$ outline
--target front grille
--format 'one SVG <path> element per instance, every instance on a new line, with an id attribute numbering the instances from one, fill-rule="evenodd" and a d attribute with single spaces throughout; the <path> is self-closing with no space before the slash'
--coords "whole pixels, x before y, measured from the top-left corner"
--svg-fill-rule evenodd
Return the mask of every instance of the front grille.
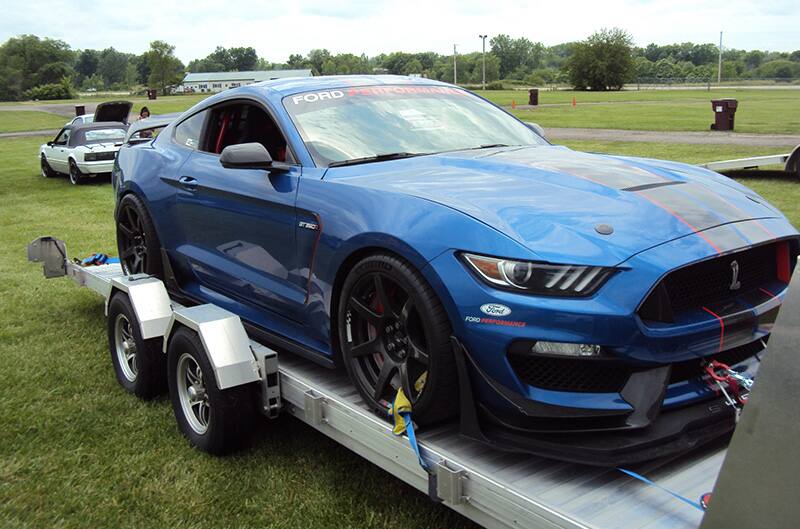
<path id="1" fill-rule="evenodd" d="M 694 264 L 671 272 L 661 281 L 641 306 L 639 314 L 644 320 L 672 322 L 674 313 L 731 300 L 738 296 L 764 286 L 777 278 L 776 247 L 773 243 L 753 248 Z M 738 273 L 739 289 L 731 289 L 734 276 L 732 264 L 734 260 L 738 265 Z"/>
<path id="2" fill-rule="evenodd" d="M 658 366 L 637 364 L 614 358 L 583 358 L 534 355 L 526 351 L 530 342 L 518 342 L 512 345 L 508 358 L 512 368 L 519 379 L 524 383 L 541 389 L 570 392 L 609 393 L 621 391 L 631 375 L 636 372 L 651 369 Z M 694 359 L 673 364 L 669 384 L 697 378 L 703 374 L 702 365 L 707 361 L 716 360 L 728 365 L 732 366 L 752 357 L 764 348 L 760 340 L 700 359 Z"/>

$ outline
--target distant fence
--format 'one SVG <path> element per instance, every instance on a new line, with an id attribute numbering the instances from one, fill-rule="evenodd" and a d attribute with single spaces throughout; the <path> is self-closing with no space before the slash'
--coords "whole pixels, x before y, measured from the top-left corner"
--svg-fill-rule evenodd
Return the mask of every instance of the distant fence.
<path id="1" fill-rule="evenodd" d="M 709 90 L 712 88 L 727 87 L 779 87 L 800 88 L 800 78 L 773 78 L 723 79 L 718 83 L 716 78 L 710 79 L 688 78 L 640 78 L 633 82 L 625 85 L 626 89 L 635 89 L 639 90 L 656 89 L 681 88 L 683 87 L 692 88 L 705 88 Z"/>

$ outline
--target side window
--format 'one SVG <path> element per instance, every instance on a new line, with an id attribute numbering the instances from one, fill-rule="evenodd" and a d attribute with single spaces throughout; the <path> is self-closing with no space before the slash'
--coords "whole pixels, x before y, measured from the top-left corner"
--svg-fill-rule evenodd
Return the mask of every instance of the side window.
<path id="1" fill-rule="evenodd" d="M 71 133 L 71 129 L 63 129 L 59 135 L 55 139 L 54 143 L 58 145 L 66 145 L 68 142 Z"/>
<path id="2" fill-rule="evenodd" d="M 266 148 L 273 160 L 277 161 L 293 163 L 294 159 L 280 130 L 267 112 L 258 105 L 244 103 L 222 104 L 212 109 L 202 150 L 219 155 L 226 146 L 253 142 L 260 143 Z"/>
<path id="3" fill-rule="evenodd" d="M 175 142 L 180 145 L 188 147 L 192 149 L 199 149 L 202 130 L 208 111 L 204 110 L 187 119 L 178 125 L 175 130 L 174 137 Z"/>

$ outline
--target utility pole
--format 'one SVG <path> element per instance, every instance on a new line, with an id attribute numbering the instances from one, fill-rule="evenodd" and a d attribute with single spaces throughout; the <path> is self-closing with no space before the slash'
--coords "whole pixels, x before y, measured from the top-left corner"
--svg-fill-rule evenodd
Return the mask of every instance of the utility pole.
<path id="1" fill-rule="evenodd" d="M 457 53 L 456 44 L 454 44 L 453 62 L 454 80 L 454 85 L 457 84 Z"/>
<path id="2" fill-rule="evenodd" d="M 718 84 L 721 84 L 722 62 L 722 50 L 723 52 L 722 43 L 722 37 L 723 33 L 721 30 L 720 32 L 719 47 L 718 70 Z"/>
<path id="3" fill-rule="evenodd" d="M 478 35 L 482 40 L 482 89 L 486 91 L 486 72 L 485 51 L 485 40 L 488 35 Z"/>

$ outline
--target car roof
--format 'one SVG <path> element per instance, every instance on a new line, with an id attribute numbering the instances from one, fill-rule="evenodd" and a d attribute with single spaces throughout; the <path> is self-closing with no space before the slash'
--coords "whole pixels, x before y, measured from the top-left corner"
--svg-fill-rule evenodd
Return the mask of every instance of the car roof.
<path id="1" fill-rule="evenodd" d="M 270 80 L 248 85 L 248 88 L 261 88 L 276 92 L 283 96 L 314 90 L 325 90 L 361 86 L 402 85 L 424 85 L 451 86 L 443 82 L 420 77 L 393 75 L 338 75 L 333 76 L 299 77 Z"/>
<path id="2" fill-rule="evenodd" d="M 89 130 L 93 129 L 116 128 L 125 128 L 128 126 L 124 123 L 120 122 L 91 122 L 93 123 L 75 124 L 64 128 L 70 128 L 73 130 Z"/>

